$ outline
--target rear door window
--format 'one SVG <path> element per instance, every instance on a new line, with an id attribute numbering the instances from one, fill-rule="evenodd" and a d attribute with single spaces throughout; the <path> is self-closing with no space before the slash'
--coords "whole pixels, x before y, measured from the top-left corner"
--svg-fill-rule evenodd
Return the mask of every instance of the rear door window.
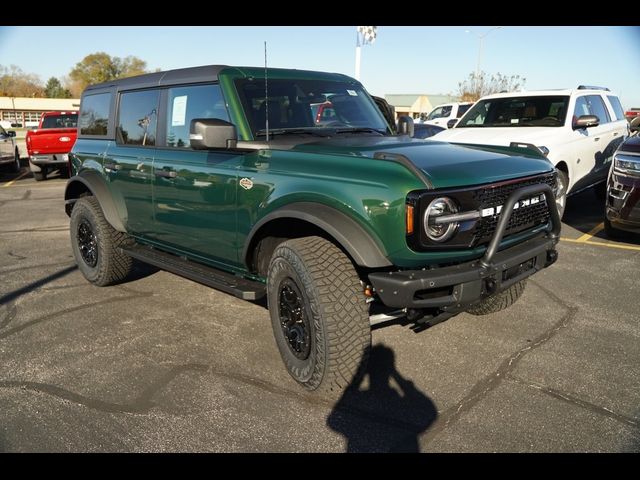
<path id="1" fill-rule="evenodd" d="M 119 111 L 118 124 L 116 133 L 117 143 L 128 145 L 154 146 L 156 142 L 157 112 L 159 97 L 159 90 L 147 90 L 143 91 L 129 92 L 121 94 Z"/>
<path id="2" fill-rule="evenodd" d="M 616 120 L 623 120 L 625 119 L 624 110 L 622 106 L 618 97 L 612 95 L 608 95 L 607 97 L 613 109 L 615 114 Z"/>

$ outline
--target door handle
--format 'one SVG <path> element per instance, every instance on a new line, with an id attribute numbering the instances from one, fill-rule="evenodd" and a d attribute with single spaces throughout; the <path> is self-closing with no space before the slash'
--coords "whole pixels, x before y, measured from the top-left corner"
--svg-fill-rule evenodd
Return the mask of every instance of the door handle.
<path id="1" fill-rule="evenodd" d="M 600 137 L 595 137 L 594 140 L 596 142 L 600 140 Z"/>
<path id="2" fill-rule="evenodd" d="M 106 163 L 105 162 L 104 167 L 106 170 L 112 170 L 117 171 L 121 169 L 122 167 L 116 163 Z"/>
<path id="3" fill-rule="evenodd" d="M 618 132 L 614 132 L 613 135 L 614 137 L 618 135 Z"/>
<path id="4" fill-rule="evenodd" d="M 159 177 L 168 178 L 175 178 L 178 176 L 177 175 L 176 171 L 172 170 L 155 170 L 155 175 Z"/>

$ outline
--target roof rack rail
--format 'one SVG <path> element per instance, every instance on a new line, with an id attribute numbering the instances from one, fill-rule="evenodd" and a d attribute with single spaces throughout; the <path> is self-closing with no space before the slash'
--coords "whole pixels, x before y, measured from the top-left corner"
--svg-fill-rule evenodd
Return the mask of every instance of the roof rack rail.
<path id="1" fill-rule="evenodd" d="M 578 88 L 578 90 L 590 89 L 595 90 L 599 90 L 610 91 L 610 89 L 605 87 L 596 86 L 584 85 L 579 85 Z"/>

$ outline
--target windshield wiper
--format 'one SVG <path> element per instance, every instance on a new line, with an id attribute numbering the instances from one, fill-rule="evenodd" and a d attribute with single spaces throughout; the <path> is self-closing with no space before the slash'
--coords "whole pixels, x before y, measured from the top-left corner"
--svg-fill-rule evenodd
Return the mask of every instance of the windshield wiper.
<path id="1" fill-rule="evenodd" d="M 349 133 L 375 133 L 379 135 L 384 135 L 385 132 L 380 130 L 368 127 L 353 127 L 351 128 L 337 128 L 335 131 L 336 134 Z"/>
<path id="2" fill-rule="evenodd" d="M 273 135 L 300 134 L 306 134 L 323 137 L 331 136 L 326 133 L 322 133 L 317 131 L 316 127 L 312 127 L 310 128 L 299 128 L 277 129 L 269 129 L 269 136 Z M 256 136 L 266 136 L 267 130 L 263 129 L 256 132 Z"/>

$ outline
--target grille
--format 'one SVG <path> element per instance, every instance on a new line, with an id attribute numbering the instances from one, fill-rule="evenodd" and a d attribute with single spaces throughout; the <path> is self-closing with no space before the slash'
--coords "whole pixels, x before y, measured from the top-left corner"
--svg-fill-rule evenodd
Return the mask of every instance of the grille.
<path id="1" fill-rule="evenodd" d="M 522 187 L 539 184 L 543 182 L 554 188 L 555 184 L 555 178 L 552 174 L 527 179 L 519 182 L 500 185 L 489 186 L 479 189 L 474 192 L 475 199 L 482 208 L 496 207 L 504 204 L 511 193 Z M 539 203 L 514 210 L 507 225 L 504 237 L 547 223 L 550 215 L 545 199 Z M 475 227 L 473 246 L 488 242 L 496 229 L 500 214 L 482 218 Z"/>

